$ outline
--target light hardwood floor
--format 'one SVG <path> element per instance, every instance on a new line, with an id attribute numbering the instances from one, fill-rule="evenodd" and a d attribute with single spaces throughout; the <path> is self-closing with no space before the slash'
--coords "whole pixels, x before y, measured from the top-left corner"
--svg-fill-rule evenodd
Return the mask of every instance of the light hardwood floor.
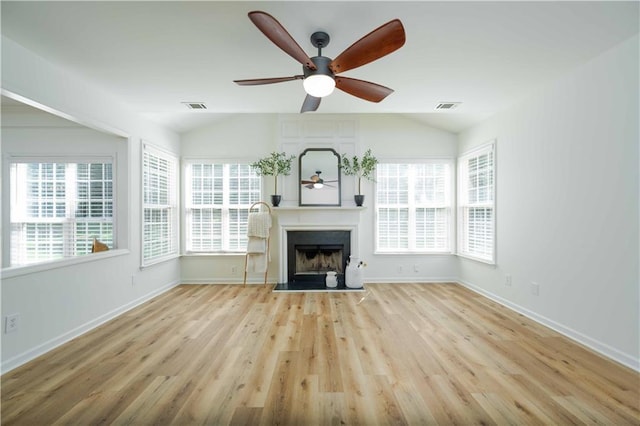
<path id="1" fill-rule="evenodd" d="M 486 424 L 640 424 L 638 373 L 603 358 L 540 325 L 456 284 L 369 284 L 364 293 L 273 293 L 263 286 L 217 285 L 182 285 L 2 377 L 2 423 L 19 425 L 94 424 L 216 425 L 237 424 L 265 425 Z"/>

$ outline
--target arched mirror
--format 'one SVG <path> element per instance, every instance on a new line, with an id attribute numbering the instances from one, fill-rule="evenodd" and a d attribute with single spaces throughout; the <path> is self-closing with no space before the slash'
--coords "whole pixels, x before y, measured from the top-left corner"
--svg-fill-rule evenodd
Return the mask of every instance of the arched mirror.
<path id="1" fill-rule="evenodd" d="M 329 148 L 307 148 L 299 157 L 299 206 L 341 206 L 341 199 L 340 156 L 335 150 Z"/>

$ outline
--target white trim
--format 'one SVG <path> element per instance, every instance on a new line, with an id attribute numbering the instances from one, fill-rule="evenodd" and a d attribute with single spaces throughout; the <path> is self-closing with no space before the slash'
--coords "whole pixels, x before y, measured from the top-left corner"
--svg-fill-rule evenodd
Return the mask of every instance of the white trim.
<path id="1" fill-rule="evenodd" d="M 512 302 L 485 290 L 469 282 L 459 279 L 456 281 L 461 285 L 476 293 L 488 298 L 516 312 L 521 314 L 534 321 L 557 332 L 566 337 L 609 359 L 621 364 L 636 371 L 640 372 L 640 360 L 615 348 L 605 343 L 601 342 L 573 329 Z"/>
<path id="2" fill-rule="evenodd" d="M 246 254 L 246 250 L 239 252 L 188 252 L 182 253 L 180 257 L 219 257 L 232 256 L 236 256 L 244 258 Z"/>
<path id="3" fill-rule="evenodd" d="M 412 277 L 373 277 L 363 276 L 363 282 L 365 285 L 370 284 L 404 284 L 408 283 L 425 284 L 455 284 L 459 282 L 459 279 L 456 277 L 435 277 L 430 278 Z"/>
<path id="4" fill-rule="evenodd" d="M 73 339 L 82 335 L 100 326 L 122 314 L 179 285 L 180 281 L 173 281 L 164 286 L 126 304 L 102 315 L 63 334 L 11 358 L 7 360 L 3 360 L 0 369 L 2 375 L 68 342 Z"/>
<path id="5" fill-rule="evenodd" d="M 180 258 L 182 256 L 178 253 L 174 253 L 160 258 L 155 258 L 150 262 L 148 262 L 139 266 L 139 269 L 142 270 L 147 269 L 156 265 L 176 259 Z"/>
<path id="6" fill-rule="evenodd" d="M 374 255 L 388 255 L 397 256 L 406 255 L 427 256 L 450 255 L 455 255 L 455 252 L 451 250 L 435 251 L 417 251 L 419 250 L 411 251 L 398 251 L 400 250 L 382 251 L 378 250 L 373 252 Z"/>
<path id="7" fill-rule="evenodd" d="M 332 211 L 334 210 L 347 212 L 354 211 L 362 211 L 368 208 L 365 206 L 314 206 L 301 206 L 285 205 L 281 204 L 277 207 L 271 207 L 273 212 L 282 211 L 304 212 L 315 211 Z"/>
<path id="8" fill-rule="evenodd" d="M 481 263 L 495 267 L 497 267 L 497 263 L 493 260 L 477 257 L 464 253 L 453 253 L 455 256 L 469 260 Z"/>
<path id="9" fill-rule="evenodd" d="M 233 276 L 235 277 L 229 278 L 220 277 L 216 278 L 203 278 L 189 279 L 181 278 L 181 285 L 243 285 L 244 281 L 242 277 Z M 247 285 L 264 285 L 264 277 L 255 276 L 251 277 L 247 276 Z M 274 280 L 268 277 L 267 282 L 267 286 L 273 285 L 275 284 Z"/>

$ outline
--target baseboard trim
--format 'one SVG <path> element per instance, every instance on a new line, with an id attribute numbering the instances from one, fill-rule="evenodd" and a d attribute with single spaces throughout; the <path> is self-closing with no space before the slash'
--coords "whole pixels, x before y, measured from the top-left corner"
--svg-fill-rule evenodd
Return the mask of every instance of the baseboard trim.
<path id="1" fill-rule="evenodd" d="M 510 301 L 485 290 L 469 282 L 458 279 L 457 283 L 476 293 L 488 298 L 510 309 L 527 317 L 532 320 L 549 328 L 578 343 L 603 356 L 638 372 L 640 372 L 640 360 L 619 350 L 555 321 L 538 314 Z"/>
<path id="2" fill-rule="evenodd" d="M 205 279 L 182 279 L 180 284 L 187 285 L 192 285 L 209 284 L 213 285 L 238 284 L 242 285 L 244 283 L 243 279 L 218 279 L 209 278 Z M 255 278 L 247 278 L 247 284 L 264 284 L 264 278 L 260 279 Z M 268 279 L 266 284 L 275 284 L 277 280 L 273 279 Z"/>
<path id="3" fill-rule="evenodd" d="M 397 278 L 399 277 L 379 278 L 374 277 L 372 278 L 365 277 L 364 280 L 365 283 L 380 284 L 410 283 L 429 284 L 433 284 L 437 283 L 441 284 L 445 283 L 458 283 L 460 279 L 452 277 L 428 278 L 429 279 L 410 277 L 405 277 Z"/>
<path id="4" fill-rule="evenodd" d="M 167 284 L 164 286 L 107 313 L 98 317 L 63 334 L 22 353 L 2 362 L 0 368 L 1 374 L 4 374 L 66 343 L 75 338 L 80 336 L 126 312 L 136 307 L 161 294 L 167 292 L 181 283 L 177 280 Z"/>
<path id="5" fill-rule="evenodd" d="M 377 284 L 414 283 L 426 284 L 441 283 L 459 283 L 459 279 L 452 277 L 433 278 L 425 279 L 420 279 L 408 277 L 405 278 L 392 277 L 388 278 L 368 278 L 364 279 L 365 283 Z M 182 279 L 181 284 L 187 285 L 210 284 L 214 285 L 229 284 L 243 284 L 243 279 L 221 279 L 207 278 L 205 279 Z M 263 279 L 257 278 L 247 278 L 247 285 L 252 284 L 264 284 Z M 274 284 L 277 282 L 273 279 L 268 279 L 266 284 Z"/>

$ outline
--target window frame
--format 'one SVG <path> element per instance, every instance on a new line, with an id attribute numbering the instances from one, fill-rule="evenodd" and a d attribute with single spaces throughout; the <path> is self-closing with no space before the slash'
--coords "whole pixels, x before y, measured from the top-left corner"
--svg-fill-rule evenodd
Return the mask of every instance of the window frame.
<path id="1" fill-rule="evenodd" d="M 465 258 L 492 265 L 495 265 L 497 261 L 497 191 L 497 165 L 496 140 L 491 141 L 475 147 L 461 154 L 458 158 L 458 170 L 457 177 L 458 181 L 457 192 L 457 248 L 456 255 Z M 468 229 L 465 225 L 465 209 L 471 207 L 487 209 L 488 208 L 492 210 L 491 225 L 491 252 L 489 256 L 484 256 L 480 253 L 469 251 L 465 249 L 466 245 L 465 243 L 468 233 Z M 467 201 L 468 193 L 467 188 L 468 168 L 463 164 L 473 158 L 481 157 L 486 154 L 491 154 L 492 162 L 491 171 L 492 175 L 491 196 L 492 200 L 487 202 L 480 202 L 474 203 Z"/>
<path id="2" fill-rule="evenodd" d="M 50 268 L 44 265 L 75 263 L 80 259 L 87 258 L 88 253 L 65 255 L 71 250 L 75 251 L 76 244 L 73 243 L 74 248 L 70 249 L 71 239 L 75 240 L 76 233 L 71 234 L 67 231 L 75 227 L 75 223 L 86 223 L 86 220 L 68 216 L 68 211 L 63 218 L 52 217 L 50 221 L 42 218 L 32 222 L 51 223 L 59 223 L 63 225 L 63 238 L 65 246 L 62 257 L 47 259 L 21 264 L 11 264 L 13 252 L 11 241 L 14 211 L 17 207 L 13 195 L 26 197 L 26 194 L 13 194 L 12 169 L 14 164 L 65 164 L 65 194 L 64 200 L 65 212 L 69 206 L 74 207 L 77 201 L 77 186 L 71 190 L 67 192 L 66 184 L 73 181 L 70 176 L 66 176 L 68 165 L 87 164 L 111 164 L 111 228 L 112 238 L 110 251 L 117 250 L 119 245 L 118 208 L 118 171 L 117 156 L 113 154 L 97 154 L 69 155 L 33 155 L 27 154 L 7 155 L 4 159 L 4 165 L 6 172 L 5 178 L 7 183 L 3 190 L 7 191 L 7 202 L 6 215 L 7 233 L 9 237 L 3 249 L 4 253 L 2 261 L 4 275 L 9 271 L 21 270 L 24 274 L 34 269 L 40 270 Z M 103 222 L 101 219 L 94 222 Z"/>
<path id="3" fill-rule="evenodd" d="M 179 172 L 179 156 L 173 153 L 148 142 L 143 141 L 141 145 L 141 151 L 140 164 L 141 168 L 140 177 L 141 181 L 140 214 L 141 221 L 140 238 L 140 250 L 141 268 L 145 268 L 160 263 L 179 257 L 180 253 L 179 237 L 180 233 L 179 206 L 180 193 Z M 155 204 L 145 203 L 145 196 L 147 192 L 145 185 L 145 155 L 148 153 L 170 163 L 172 176 L 166 177 L 169 184 L 168 192 L 169 204 Z M 145 235 L 147 222 L 145 217 L 146 210 L 152 208 L 168 210 L 171 214 L 171 226 L 169 240 L 170 250 L 157 256 L 145 257 L 145 252 L 147 241 Z"/>
<path id="4" fill-rule="evenodd" d="M 380 249 L 379 244 L 379 210 L 380 204 L 378 200 L 378 185 L 377 176 L 378 170 L 376 170 L 376 181 L 374 187 L 374 246 L 374 254 L 385 255 L 451 255 L 455 253 L 455 174 L 455 158 L 449 157 L 425 157 L 427 158 L 405 159 L 392 159 L 379 161 L 379 165 L 384 164 L 401 164 L 414 165 L 437 164 L 445 164 L 448 168 L 448 178 L 445 183 L 448 187 L 445 188 L 445 202 L 439 206 L 435 203 L 430 206 L 425 204 L 417 204 L 412 201 L 412 188 L 409 188 L 408 203 L 407 205 L 409 209 L 408 218 L 408 242 L 409 248 L 405 249 Z M 412 248 L 412 240 L 410 236 L 416 234 L 416 210 L 420 208 L 444 208 L 447 216 L 446 236 L 447 242 L 447 247 L 441 250 L 423 249 L 415 248 L 415 240 Z"/>
<path id="5" fill-rule="evenodd" d="M 191 170 L 191 166 L 196 164 L 217 165 L 222 165 L 226 167 L 233 165 L 244 165 L 248 166 L 254 161 L 246 158 L 229 158 L 221 159 L 208 157 L 206 158 L 183 158 L 182 164 L 183 194 L 182 222 L 184 231 L 182 235 L 182 254 L 188 256 L 211 256 L 242 255 L 246 254 L 246 247 L 239 248 L 235 250 L 230 248 L 228 244 L 230 241 L 229 232 L 229 210 L 232 205 L 228 203 L 229 193 L 229 183 L 227 180 L 223 181 L 223 199 L 222 210 L 222 250 L 193 250 L 190 239 L 191 235 L 190 211 L 195 208 L 191 201 L 192 189 Z M 257 200 L 252 202 L 247 205 L 247 210 L 256 202 L 262 200 L 264 188 L 262 177 L 256 173 L 252 169 L 259 186 L 257 191 L 259 195 Z M 215 208 L 215 203 L 199 208 Z"/>

